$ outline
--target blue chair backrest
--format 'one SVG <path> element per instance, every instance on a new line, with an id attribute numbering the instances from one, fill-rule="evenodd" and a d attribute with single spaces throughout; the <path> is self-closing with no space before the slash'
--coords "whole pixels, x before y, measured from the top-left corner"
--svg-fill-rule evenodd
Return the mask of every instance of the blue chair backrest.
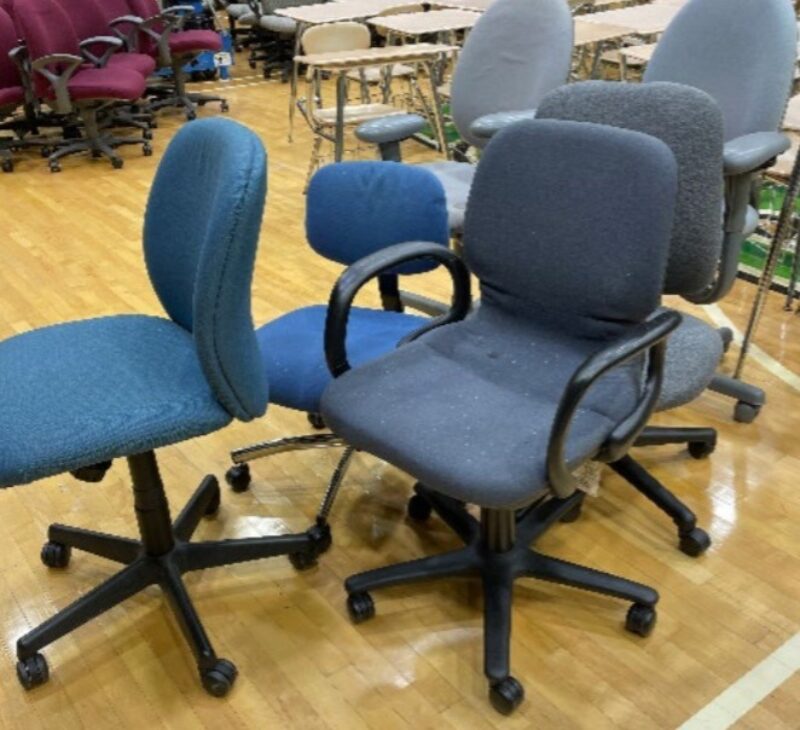
<path id="1" fill-rule="evenodd" d="M 797 21 L 791 0 L 690 0 L 675 17 L 660 40 L 644 75 L 644 81 L 666 81 L 684 84 L 701 89 L 714 98 L 722 111 L 725 122 L 725 141 L 756 132 L 775 131 L 781 122 L 792 82 L 797 51 Z"/>
<path id="2" fill-rule="evenodd" d="M 306 233 L 310 245 L 319 254 L 338 263 L 349 265 L 374 252 L 399 243 L 414 241 L 424 241 L 448 245 L 449 235 L 446 197 L 441 182 L 429 171 L 420 167 L 393 162 L 365 161 L 330 164 L 320 169 L 311 180 L 307 196 Z M 428 270 L 432 266 L 419 264 L 402 268 L 403 274 Z"/>
<path id="3" fill-rule="evenodd" d="M 158 297 L 172 320 L 193 334 L 202 368 L 219 402 L 236 418 L 248 421 L 264 413 L 269 394 L 254 332 L 251 308 L 252 275 L 266 195 L 266 153 L 258 137 L 242 125 L 222 118 L 194 122 L 182 128 L 171 142 L 159 166 L 149 197 L 144 226 L 144 251 L 148 272 Z"/>
<path id="4" fill-rule="evenodd" d="M 567 337 L 605 339 L 616 336 L 626 325 L 645 320 L 659 305 L 670 241 L 677 188 L 677 162 L 666 143 L 642 133 L 602 125 L 570 121 L 538 120 L 515 123 L 498 134 L 487 146 L 476 171 L 466 211 L 464 238 L 466 263 L 481 282 L 481 307 L 496 307 L 509 314 L 557 330 Z"/>

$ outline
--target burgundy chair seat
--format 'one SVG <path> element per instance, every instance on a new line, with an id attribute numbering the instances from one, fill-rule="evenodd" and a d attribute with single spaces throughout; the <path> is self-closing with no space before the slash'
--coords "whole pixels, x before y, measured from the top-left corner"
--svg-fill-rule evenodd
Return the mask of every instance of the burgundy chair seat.
<path id="1" fill-rule="evenodd" d="M 24 99 L 24 91 L 22 87 L 18 86 L 9 86 L 11 87 L 0 88 L 0 109 L 7 107 L 15 107 L 23 103 Z"/>
<path id="2" fill-rule="evenodd" d="M 222 42 L 220 36 L 215 31 L 201 30 L 191 30 L 178 32 L 171 34 L 169 41 L 170 50 L 172 54 L 179 55 L 199 53 L 206 51 L 219 52 L 222 48 Z"/>
<path id="3" fill-rule="evenodd" d="M 124 69 L 135 71 L 146 78 L 154 72 L 156 67 L 156 62 L 154 58 L 148 55 L 141 53 L 117 53 L 111 56 L 107 64 L 107 68 Z"/>
<path id="4" fill-rule="evenodd" d="M 119 68 L 92 68 L 79 70 L 68 83 L 68 90 L 72 100 L 95 99 L 117 99 L 131 101 L 138 99 L 143 95 L 146 86 L 145 79 L 141 74 L 131 70 Z M 54 97 L 51 90 L 48 98 Z"/>

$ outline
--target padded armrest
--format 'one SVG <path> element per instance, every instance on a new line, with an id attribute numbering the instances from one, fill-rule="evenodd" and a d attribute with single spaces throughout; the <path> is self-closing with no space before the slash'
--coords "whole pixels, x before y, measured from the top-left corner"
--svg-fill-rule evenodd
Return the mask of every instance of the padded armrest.
<path id="1" fill-rule="evenodd" d="M 379 145 L 394 142 L 399 142 L 409 138 L 423 129 L 427 122 L 423 117 L 415 114 L 399 114 L 368 121 L 358 126 L 355 131 L 356 137 L 362 141 Z"/>
<path id="2" fill-rule="evenodd" d="M 582 399 L 598 379 L 608 372 L 648 352 L 648 369 L 639 400 L 631 413 L 616 426 L 603 445 L 600 457 L 605 461 L 615 461 L 622 457 L 646 424 L 657 402 L 661 388 L 666 348 L 666 339 L 671 332 L 678 327 L 682 319 L 680 313 L 669 310 L 634 327 L 627 333 L 587 359 L 572 376 L 560 401 L 551 432 L 547 456 L 548 481 L 558 497 L 565 498 L 573 494 L 578 486 L 566 460 L 566 443 L 575 413 Z"/>
<path id="3" fill-rule="evenodd" d="M 126 49 L 130 52 L 136 52 L 138 49 L 138 31 L 144 22 L 142 18 L 134 15 L 126 15 L 113 19 L 108 24 L 109 28 L 125 43 Z M 131 26 L 126 34 L 119 26 Z"/>
<path id="4" fill-rule="evenodd" d="M 471 306 L 470 275 L 461 258 L 441 244 L 429 242 L 409 242 L 395 245 L 366 256 L 347 268 L 338 279 L 331 293 L 326 317 L 324 341 L 326 361 L 334 379 L 350 369 L 346 348 L 346 332 L 349 313 L 356 295 L 367 282 L 404 264 L 419 259 L 430 259 L 444 265 L 450 274 L 453 282 L 453 296 L 450 310 L 444 315 L 434 318 L 403 341 L 408 342 L 437 327 L 464 319 L 469 312 Z"/>
<path id="5" fill-rule="evenodd" d="M 482 139 L 490 139 L 498 132 L 509 125 L 519 121 L 535 119 L 537 109 L 530 109 L 528 110 L 497 112 L 480 117 L 471 123 L 470 130 L 471 134 L 476 137 Z"/>
<path id="6" fill-rule="evenodd" d="M 724 144 L 724 175 L 737 175 L 752 172 L 767 167 L 769 163 L 790 147 L 790 140 L 785 134 L 778 132 L 758 132 L 736 138 Z"/>
<path id="7" fill-rule="evenodd" d="M 96 67 L 101 68 L 105 66 L 112 55 L 120 48 L 124 45 L 123 39 L 113 36 L 95 36 L 86 39 L 80 42 L 79 47 L 84 57 L 88 60 Z M 91 52 L 90 48 L 96 45 L 105 45 L 106 47 L 102 54 L 99 56 Z"/>

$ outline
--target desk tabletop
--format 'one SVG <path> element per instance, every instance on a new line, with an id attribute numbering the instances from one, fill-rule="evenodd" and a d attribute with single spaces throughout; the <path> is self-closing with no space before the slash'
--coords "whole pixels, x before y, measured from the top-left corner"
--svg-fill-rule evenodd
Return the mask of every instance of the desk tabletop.
<path id="1" fill-rule="evenodd" d="M 367 22 L 388 31 L 408 35 L 414 35 L 461 30 L 473 27 L 482 15 L 477 12 L 449 8 L 447 9 L 373 17 Z"/>
<path id="2" fill-rule="evenodd" d="M 459 50 L 457 46 L 442 44 L 419 43 L 398 46 L 376 47 L 365 49 L 301 55 L 295 57 L 295 62 L 321 69 L 334 70 L 342 70 L 354 68 L 385 65 L 397 62 L 411 62 L 433 60 L 442 54 L 451 53 Z"/>
<path id="3" fill-rule="evenodd" d="M 290 18 L 300 23 L 311 25 L 369 18 L 389 9 L 407 6 L 410 0 L 343 0 L 339 2 L 328 2 L 309 5 L 276 9 L 275 14 Z"/>
<path id="4" fill-rule="evenodd" d="M 635 33 L 643 35 L 650 35 L 663 32 L 681 8 L 681 4 L 674 2 L 660 2 L 644 5 L 640 5 L 595 13 L 580 16 L 580 20 L 589 23 L 598 23 L 626 27 L 629 33 Z"/>
<path id="5" fill-rule="evenodd" d="M 620 49 L 620 54 L 625 56 L 626 58 L 646 63 L 650 61 L 658 44 L 644 44 L 640 45 L 631 46 Z"/>
<path id="6" fill-rule="evenodd" d="M 438 7 L 442 7 L 473 11 L 481 13 L 487 10 L 496 0 L 432 0 L 431 4 Z"/>
<path id="7" fill-rule="evenodd" d="M 624 26 L 607 24 L 603 23 L 585 22 L 584 16 L 574 19 L 574 29 L 575 37 L 574 44 L 576 47 L 592 43 L 596 43 L 619 38 L 631 33 L 630 28 Z"/>
<path id="8" fill-rule="evenodd" d="M 789 101 L 783 122 L 783 129 L 798 132 L 800 132 L 800 95 L 794 97 Z"/>

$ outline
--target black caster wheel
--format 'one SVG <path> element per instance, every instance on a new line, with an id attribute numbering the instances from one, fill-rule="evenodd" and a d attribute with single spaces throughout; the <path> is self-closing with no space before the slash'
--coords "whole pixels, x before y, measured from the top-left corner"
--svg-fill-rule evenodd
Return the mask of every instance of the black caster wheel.
<path id="1" fill-rule="evenodd" d="M 580 518 L 582 511 L 582 502 L 579 502 L 564 514 L 560 519 L 560 523 L 572 523 L 576 521 Z"/>
<path id="2" fill-rule="evenodd" d="M 310 538 L 316 556 L 320 556 L 328 551 L 332 545 L 332 536 L 330 526 L 325 522 L 319 520 L 316 524 L 307 531 Z"/>
<path id="3" fill-rule="evenodd" d="M 202 99 L 200 99 L 196 102 L 198 107 L 203 108 L 206 104 L 206 100 Z"/>
<path id="4" fill-rule="evenodd" d="M 256 61 L 252 60 L 249 60 L 248 63 L 249 67 L 253 70 L 255 70 L 257 66 L 257 65 Z"/>
<path id="5" fill-rule="evenodd" d="M 150 141 L 153 139 L 153 135 L 149 128 L 143 131 L 142 135 L 143 139 Z"/>
<path id="6" fill-rule="evenodd" d="M 717 330 L 720 336 L 723 344 L 723 351 L 727 353 L 733 341 L 733 332 L 730 328 L 726 327 L 722 327 Z"/>
<path id="7" fill-rule="evenodd" d="M 148 157 L 153 155 L 153 149 L 151 145 L 147 143 L 143 145 L 142 150 L 144 157 Z"/>
<path id="8" fill-rule="evenodd" d="M 61 167 L 59 163 L 57 162 L 53 162 L 49 163 L 49 168 L 52 174 L 53 173 L 57 173 L 61 172 Z"/>
<path id="9" fill-rule="evenodd" d="M 495 710 L 504 715 L 510 715 L 517 709 L 524 699 L 524 688 L 518 680 L 511 675 L 501 680 L 490 685 L 489 696 L 490 702 Z"/>
<path id="10" fill-rule="evenodd" d="M 187 111 L 185 116 L 187 121 L 192 121 L 196 119 L 197 115 L 195 111 L 194 110 L 190 110 L 188 111 Z"/>
<path id="11" fill-rule="evenodd" d="M 222 102 L 220 108 L 222 113 L 226 113 L 229 112 L 229 106 L 227 102 Z"/>
<path id="12" fill-rule="evenodd" d="M 307 415 L 308 420 L 312 427 L 318 430 L 326 429 L 326 425 L 321 415 L 322 414 L 310 412 Z"/>
<path id="13" fill-rule="evenodd" d="M 248 490 L 251 480 L 249 465 L 245 464 L 239 464 L 228 469 L 225 476 L 226 481 L 234 492 L 240 493 Z"/>
<path id="14" fill-rule="evenodd" d="M 65 568 L 69 563 L 71 556 L 71 547 L 54 541 L 48 541 L 43 546 L 40 553 L 40 557 L 43 564 L 50 568 Z"/>
<path id="15" fill-rule="evenodd" d="M 303 571 L 308 570 L 316 566 L 318 561 L 316 552 L 312 549 L 308 550 L 309 551 L 292 553 L 288 555 L 289 560 L 293 567 L 298 571 Z"/>
<path id="16" fill-rule="evenodd" d="M 153 129 L 157 129 L 158 127 L 158 121 L 155 119 L 151 119 L 148 123 L 148 125 L 151 130 Z"/>
<path id="17" fill-rule="evenodd" d="M 223 697 L 227 695 L 231 689 L 237 676 L 238 672 L 234 664 L 228 660 L 224 659 L 218 659 L 215 665 L 210 669 L 201 672 L 201 677 L 204 689 L 210 694 L 215 697 Z"/>
<path id="18" fill-rule="evenodd" d="M 13 160 L 9 159 L 2 160 L 2 171 L 5 173 L 11 173 L 14 169 L 14 165 Z"/>
<path id="19" fill-rule="evenodd" d="M 695 459 L 704 459 L 714 452 L 716 445 L 715 443 L 697 442 L 690 442 L 688 445 L 688 453 Z"/>
<path id="20" fill-rule="evenodd" d="M 47 146 L 42 146 L 40 149 L 40 154 L 42 158 L 47 158 L 51 155 L 53 151 L 51 147 Z"/>
<path id="21" fill-rule="evenodd" d="M 82 467 L 70 472 L 72 476 L 80 481 L 91 483 L 100 483 L 112 465 L 112 461 L 107 461 L 85 467 Z"/>
<path id="22" fill-rule="evenodd" d="M 655 625 L 657 618 L 656 610 L 653 607 L 642 604 L 633 604 L 629 609 L 626 616 L 625 627 L 627 631 L 646 637 L 651 633 Z"/>
<path id="23" fill-rule="evenodd" d="M 347 599 L 347 608 L 351 621 L 356 624 L 362 623 L 374 617 L 375 613 L 375 608 L 373 599 L 367 592 L 350 594 Z"/>
<path id="24" fill-rule="evenodd" d="M 31 690 L 46 683 L 49 678 L 49 669 L 45 658 L 41 653 L 37 653 L 32 656 L 17 662 L 17 675 L 20 683 L 25 690 Z"/>
<path id="25" fill-rule="evenodd" d="M 205 510 L 204 515 L 207 517 L 215 517 L 219 510 L 221 503 L 221 495 L 218 483 Z"/>
<path id="26" fill-rule="evenodd" d="M 284 70 L 283 72 L 282 70 L 280 77 L 281 83 L 285 84 L 289 82 L 290 77 L 290 73 L 288 70 Z"/>
<path id="27" fill-rule="evenodd" d="M 407 507 L 408 516 L 415 522 L 424 522 L 428 520 L 432 512 L 432 507 L 429 501 L 419 494 L 413 494 L 409 500 Z"/>
<path id="28" fill-rule="evenodd" d="M 93 159 L 97 159 L 101 157 L 102 153 L 98 150 L 92 150 L 91 152 L 91 156 Z"/>
<path id="29" fill-rule="evenodd" d="M 734 413 L 734 421 L 741 423 L 751 423 L 756 419 L 759 414 L 761 409 L 761 405 L 755 405 L 742 401 L 738 401 L 735 406 Z"/>
<path id="30" fill-rule="evenodd" d="M 124 160 L 121 158 L 115 157 L 111 159 L 112 168 L 115 169 L 122 169 L 124 165 Z"/>
<path id="31" fill-rule="evenodd" d="M 679 536 L 679 548 L 685 554 L 691 557 L 698 557 L 707 551 L 711 544 L 710 536 L 702 529 L 695 527 L 694 529 Z"/>

